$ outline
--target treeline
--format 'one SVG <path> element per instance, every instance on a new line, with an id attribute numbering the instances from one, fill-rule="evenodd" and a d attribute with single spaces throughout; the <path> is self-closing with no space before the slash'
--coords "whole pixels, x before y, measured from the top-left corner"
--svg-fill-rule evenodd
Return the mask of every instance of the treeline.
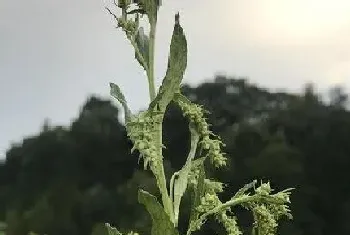
<path id="1" fill-rule="evenodd" d="M 220 135 L 226 144 L 225 151 L 229 159 L 229 167 L 218 172 L 209 170 L 211 175 L 219 178 L 227 184 L 227 191 L 221 196 L 226 199 L 239 188 L 254 179 L 270 180 L 274 188 L 281 189 L 292 187 L 296 188 L 292 196 L 293 221 L 284 221 L 279 232 L 283 235 L 335 235 L 350 234 L 350 145 L 350 112 L 345 108 L 347 97 L 340 88 L 333 89 L 328 103 L 323 102 L 319 95 L 308 84 L 303 94 L 275 93 L 258 87 L 244 80 L 217 76 L 214 81 L 201 84 L 197 87 L 182 86 L 183 93 L 192 100 L 203 105 L 211 113 L 207 115 L 213 131 Z M 156 188 L 153 179 L 148 172 L 142 171 L 143 163 L 138 164 L 138 153 L 129 154 L 133 144 L 127 139 L 125 128 L 118 120 L 119 110 L 111 101 L 91 96 L 83 106 L 78 117 L 68 127 L 52 126 L 45 122 L 41 132 L 11 147 L 6 154 L 6 160 L 0 166 L 0 221 L 6 221 L 8 235 L 27 235 L 30 230 L 38 234 L 61 235 L 90 235 L 93 225 L 102 222 L 108 222 L 124 231 L 135 230 L 142 234 L 150 234 L 150 219 L 146 211 L 137 202 L 137 191 L 140 186 L 155 194 Z M 182 166 L 187 154 L 189 143 L 187 124 L 178 109 L 171 105 L 165 117 L 164 128 L 166 171 L 168 177 Z M 238 207 L 237 213 L 240 225 L 248 231 L 251 221 L 251 217 Z M 223 234 L 221 228 L 212 221 L 198 234 Z M 187 229 L 185 223 L 187 215 L 186 197 L 182 205 L 184 209 L 180 223 L 180 230 Z"/>

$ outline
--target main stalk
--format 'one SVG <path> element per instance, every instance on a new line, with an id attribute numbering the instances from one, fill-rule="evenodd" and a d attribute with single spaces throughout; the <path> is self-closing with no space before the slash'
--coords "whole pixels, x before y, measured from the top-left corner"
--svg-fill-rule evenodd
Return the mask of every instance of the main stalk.
<path id="1" fill-rule="evenodd" d="M 149 50 L 149 64 L 148 68 L 149 70 L 147 74 L 148 78 L 150 102 L 154 100 L 156 96 L 155 83 L 154 69 L 155 51 L 155 47 L 156 25 L 157 21 L 155 18 L 152 22 L 150 19 Z M 167 187 L 167 183 L 165 175 L 163 161 L 162 162 L 159 167 L 159 175 L 155 175 L 158 179 L 159 184 L 158 186 L 160 191 L 165 212 L 169 215 L 171 221 L 174 223 L 174 215 L 173 211 L 172 200 L 169 195 Z M 155 123 L 156 127 L 156 133 L 155 135 L 157 147 L 157 154 L 163 159 L 162 154 L 162 122 Z"/>

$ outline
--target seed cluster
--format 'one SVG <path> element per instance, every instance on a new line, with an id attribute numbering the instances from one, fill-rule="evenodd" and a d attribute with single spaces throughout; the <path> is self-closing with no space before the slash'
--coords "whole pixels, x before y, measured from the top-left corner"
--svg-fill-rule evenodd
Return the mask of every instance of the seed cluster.
<path id="1" fill-rule="evenodd" d="M 235 217 L 231 215 L 227 215 L 228 211 L 225 210 L 215 215 L 216 220 L 220 222 L 222 224 L 226 231 L 228 235 L 241 235 L 242 233 L 239 229 L 238 225 L 237 224 L 236 217 Z M 211 190 L 208 191 L 201 199 L 201 204 L 196 208 L 200 213 L 204 213 L 209 211 L 221 205 L 222 203 L 217 195 L 217 193 Z M 198 230 L 199 230 L 204 221 L 197 221 L 196 228 Z M 214 182 L 217 183 L 219 182 Z"/>
<path id="2" fill-rule="evenodd" d="M 269 235 L 274 235 L 277 227 L 278 225 L 276 220 L 274 217 L 265 205 L 258 205 L 252 209 L 255 221 L 254 223 L 254 227 L 259 230 L 259 233 Z"/>
<path id="3" fill-rule="evenodd" d="M 218 168 L 218 167 L 225 166 L 227 160 L 223 153 L 222 154 L 221 147 L 225 145 L 223 143 L 218 136 L 216 136 L 209 130 L 209 126 L 204 117 L 205 110 L 199 105 L 193 103 L 186 99 L 182 98 L 182 99 L 178 98 L 176 101 L 183 113 L 183 115 L 189 119 L 190 123 L 194 124 L 200 136 L 201 141 L 199 143 L 201 148 L 207 151 L 207 155 L 214 166 Z"/>
<path id="4" fill-rule="evenodd" d="M 286 204 L 290 203 L 289 196 L 290 193 L 286 191 L 271 195 L 272 190 L 269 183 L 266 183 L 257 188 L 254 187 L 255 195 L 251 196 L 245 193 L 250 187 L 242 189 L 240 197 L 250 198 L 252 201 L 240 204 L 253 212 L 254 218 L 254 228 L 258 230 L 260 234 L 271 235 L 275 234 L 278 225 L 277 222 L 281 216 L 286 216 L 290 217 L 289 208 Z M 209 131 L 209 127 L 204 117 L 204 111 L 202 107 L 196 104 L 191 103 L 189 100 L 182 96 L 175 96 L 175 100 L 181 109 L 185 117 L 187 117 L 191 125 L 195 126 L 197 132 L 200 136 L 200 140 L 199 144 L 202 150 L 206 150 L 206 155 L 214 166 L 218 167 L 226 165 L 226 159 L 221 151 L 221 147 L 224 146 L 220 138 Z M 196 209 L 202 215 L 222 205 L 223 205 L 217 194 L 223 191 L 223 183 L 212 181 L 208 179 L 204 179 L 204 192 L 199 205 Z M 229 209 L 225 209 L 214 215 L 215 217 L 224 227 L 229 235 L 241 235 L 242 233 L 239 229 L 236 219 Z M 196 188 L 198 184 L 198 180 L 200 172 L 198 166 L 193 166 L 189 175 L 189 181 L 192 186 Z M 190 226 L 195 230 L 199 230 L 201 226 L 204 222 L 205 218 L 200 217 Z M 235 196 L 232 200 L 236 200 Z"/>
<path id="5" fill-rule="evenodd" d="M 223 192 L 224 185 L 220 182 L 214 181 L 209 179 L 205 179 L 204 182 L 204 196 L 201 197 L 200 205 L 196 208 L 197 211 L 201 213 L 205 213 L 221 205 L 222 203 L 218 197 L 218 193 Z M 227 216 L 226 211 L 223 211 L 216 215 L 216 219 L 223 224 L 229 235 L 238 235 L 242 233 L 237 233 L 239 230 L 236 224 L 235 218 L 232 216 Z M 196 229 L 200 229 L 200 228 L 204 221 L 198 221 L 198 224 L 196 224 Z"/>
<path id="6" fill-rule="evenodd" d="M 189 170 L 188 178 L 188 182 L 189 184 L 195 186 L 196 188 L 196 184 L 197 185 L 200 172 L 201 171 L 197 168 L 192 167 L 190 171 Z"/>
<path id="7" fill-rule="evenodd" d="M 217 194 L 223 192 L 223 183 L 215 181 L 208 179 L 204 179 L 204 195 L 201 199 L 201 203 L 198 207 L 197 210 L 202 213 L 206 212 L 216 207 L 221 204 L 222 204 Z"/>
<path id="8" fill-rule="evenodd" d="M 133 141 L 134 145 L 132 152 L 136 149 L 141 153 L 139 154 L 143 157 L 144 163 L 145 170 L 149 164 L 151 168 L 156 167 L 160 164 L 161 156 L 157 152 L 156 144 L 154 135 L 155 131 L 155 123 L 159 119 L 159 115 L 152 115 L 147 111 L 143 112 L 140 112 L 137 116 L 133 116 L 127 124 L 128 134 L 129 138 Z"/>
<path id="9" fill-rule="evenodd" d="M 215 208 L 216 207 L 220 204 L 221 204 L 220 200 L 216 194 L 206 193 L 201 199 L 201 203 L 197 208 L 198 211 L 202 213 L 204 213 Z"/>
<path id="10" fill-rule="evenodd" d="M 283 216 L 287 216 L 290 219 L 292 219 L 288 205 L 285 204 L 290 202 L 290 194 L 289 190 L 282 191 L 275 194 L 271 195 L 272 190 L 269 183 L 264 183 L 266 184 L 261 184 L 261 186 L 255 189 L 256 195 L 260 196 L 263 201 L 267 198 L 268 202 L 255 202 L 247 203 L 249 204 L 244 206 L 248 208 L 253 212 L 254 220 L 254 228 L 259 231 L 259 234 L 273 235 L 277 233 L 276 232 L 278 225 L 277 221 Z"/>
<path id="11" fill-rule="evenodd" d="M 254 189 L 255 195 L 246 194 L 247 188 L 238 196 L 234 197 L 230 200 L 234 200 L 238 197 L 243 197 L 252 199 L 239 204 L 247 209 L 252 211 L 254 218 L 254 229 L 258 231 L 258 234 L 271 235 L 275 235 L 277 230 L 278 221 L 282 216 L 286 216 L 290 219 L 292 219 L 289 208 L 286 204 L 290 202 L 290 189 L 279 192 L 275 194 L 271 194 L 272 190 L 269 183 L 262 183 L 259 187 Z M 205 189 L 204 191 L 204 195 L 201 199 L 201 204 L 195 209 L 202 214 L 221 206 L 223 204 L 216 194 L 223 191 L 223 187 L 222 183 L 217 182 L 205 179 L 204 184 Z M 215 219 L 223 225 L 229 235 L 242 235 L 242 233 L 239 229 L 236 218 L 231 212 L 230 208 L 222 210 L 215 214 Z M 205 217 L 195 221 L 193 228 L 198 230 L 204 222 Z"/>
<path id="12" fill-rule="evenodd" d="M 224 188 L 224 184 L 220 182 L 208 179 L 205 179 L 204 182 L 205 187 L 205 191 L 211 194 L 215 194 L 223 192 Z"/>
<path id="13" fill-rule="evenodd" d="M 226 211 L 225 211 L 216 216 L 216 218 L 224 227 L 227 233 L 227 235 L 239 235 L 243 234 L 240 230 L 238 226 L 236 217 L 229 215 L 228 216 Z"/>
<path id="14" fill-rule="evenodd" d="M 118 29 L 120 27 L 126 34 L 129 39 L 133 38 L 136 34 L 139 26 L 139 17 L 140 16 L 136 15 L 135 19 L 128 19 L 126 11 L 133 2 L 130 0 L 119 0 L 117 6 L 122 9 L 122 16 L 120 17 L 116 16 L 108 7 L 107 9 L 111 15 L 113 15 L 115 19 L 117 21 L 117 25 Z"/>
<path id="15" fill-rule="evenodd" d="M 118 26 L 119 27 L 123 29 L 128 37 L 130 37 L 135 36 L 138 28 L 138 22 L 133 20 L 129 19 L 126 20 L 121 17 L 119 18 L 117 18 Z"/>

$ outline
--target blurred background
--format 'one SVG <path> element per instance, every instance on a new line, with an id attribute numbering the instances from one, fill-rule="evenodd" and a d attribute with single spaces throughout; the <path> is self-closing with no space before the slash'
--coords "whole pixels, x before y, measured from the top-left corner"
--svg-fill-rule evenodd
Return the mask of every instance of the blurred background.
<path id="1" fill-rule="evenodd" d="M 159 14 L 156 55 L 156 84 L 160 85 L 166 68 L 168 51 L 175 13 L 180 10 L 182 23 L 188 40 L 189 58 L 182 91 L 193 101 L 202 105 L 211 112 L 208 116 L 212 131 L 220 135 L 227 145 L 225 149 L 230 163 L 227 169 L 216 171 L 209 170 L 211 175 L 226 183 L 228 187 L 222 198 L 226 199 L 242 186 L 254 179 L 270 180 L 273 187 L 279 190 L 291 187 L 296 187 L 291 199 L 294 220 L 282 222 L 279 235 L 327 235 L 350 234 L 350 173 L 350 117 L 348 98 L 350 73 L 350 1 L 278 0 L 232 0 L 204 1 L 165 0 Z M 114 28 L 115 22 L 104 9 L 111 2 L 94 0 L 58 1 L 33 0 L 24 2 L 7 1 L 0 4 L 0 220 L 8 225 L 8 235 L 26 235 L 30 230 L 39 234 L 60 235 L 90 234 L 94 224 L 108 222 L 126 231 L 133 229 L 143 234 L 149 234 L 151 224 L 147 212 L 137 202 L 137 190 L 141 187 L 157 195 L 154 179 L 137 164 L 138 154 L 130 154 L 131 144 L 126 135 L 120 106 L 110 99 L 108 83 L 112 81 L 121 86 L 134 113 L 148 106 L 148 90 L 145 75 L 134 59 L 134 54 L 123 33 Z M 164 124 L 166 171 L 168 177 L 184 164 L 189 142 L 187 124 L 176 107 L 170 105 Z M 250 230 L 251 216 L 243 211 L 237 211 L 239 223 L 246 233 Z M 210 221 L 199 234 L 224 234 L 220 227 Z M 189 196 L 186 195 L 182 205 L 183 213 L 180 230 L 185 230 Z"/>

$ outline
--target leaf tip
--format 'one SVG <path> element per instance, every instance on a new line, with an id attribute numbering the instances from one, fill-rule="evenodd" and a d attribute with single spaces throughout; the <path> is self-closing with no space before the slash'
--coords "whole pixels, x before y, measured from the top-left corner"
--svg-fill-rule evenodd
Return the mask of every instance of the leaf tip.
<path id="1" fill-rule="evenodd" d="M 178 24 L 176 25 L 180 24 L 180 15 L 178 11 L 175 15 L 175 24 Z"/>
<path id="2" fill-rule="evenodd" d="M 113 88 L 117 87 L 117 85 L 111 82 L 109 82 L 109 85 L 112 90 Z"/>

